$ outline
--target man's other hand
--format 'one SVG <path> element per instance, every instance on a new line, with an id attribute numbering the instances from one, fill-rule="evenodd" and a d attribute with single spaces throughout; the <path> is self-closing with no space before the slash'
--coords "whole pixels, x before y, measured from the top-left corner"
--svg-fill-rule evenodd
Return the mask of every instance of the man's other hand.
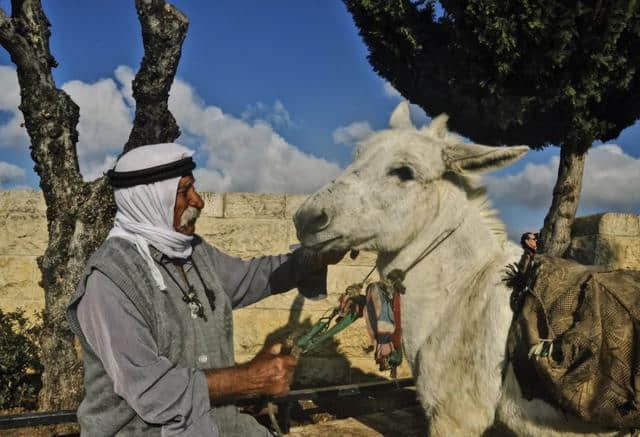
<path id="1" fill-rule="evenodd" d="M 260 351 L 252 360 L 247 363 L 223 369 L 209 369 L 204 371 L 206 376 L 210 399 L 213 404 L 219 404 L 232 403 L 234 398 L 239 396 L 256 394 L 275 395 L 282 395 L 289 392 L 297 362 L 297 357 L 283 353 L 283 345 L 279 343 L 266 347 Z"/>
<path id="2" fill-rule="evenodd" d="M 291 355 L 281 353 L 284 347 L 280 342 L 266 347 L 257 354 L 247 365 L 247 375 L 251 385 L 255 387 L 257 393 L 272 395 L 282 395 L 289 392 L 294 373 L 297 363 L 297 358 Z"/>

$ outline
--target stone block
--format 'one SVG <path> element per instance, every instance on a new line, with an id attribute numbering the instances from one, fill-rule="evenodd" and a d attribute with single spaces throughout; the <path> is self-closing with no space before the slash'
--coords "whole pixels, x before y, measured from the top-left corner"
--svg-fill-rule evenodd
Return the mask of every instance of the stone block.
<path id="1" fill-rule="evenodd" d="M 274 218 L 283 219 L 285 214 L 285 194 L 267 194 L 245 193 L 226 193 L 224 196 L 224 217 L 229 218 Z"/>
<path id="2" fill-rule="evenodd" d="M 633 237 L 640 237 L 640 216 L 633 214 L 609 212 L 581 217 L 575 219 L 572 229 L 572 236 L 601 235 L 609 235 Z"/>
<path id="3" fill-rule="evenodd" d="M 18 309 L 24 310 L 27 319 L 35 323 L 41 323 L 41 319 L 36 314 L 41 313 L 44 308 L 44 300 L 39 301 L 14 299 L 7 299 L 0 297 L 0 309 L 5 312 L 12 312 Z"/>
<path id="4" fill-rule="evenodd" d="M 297 339 L 308 332 L 314 324 L 320 320 L 322 316 L 327 315 L 326 311 L 311 310 L 304 308 L 299 310 L 263 309 L 252 307 L 234 311 L 234 342 L 236 354 L 256 354 L 264 345 L 283 341 L 289 338 Z M 342 356 L 351 358 L 369 356 L 366 351 L 370 344 L 370 339 L 367 333 L 364 319 L 358 319 L 350 326 L 328 339 L 316 349 L 309 352 L 309 356 Z"/>
<path id="5" fill-rule="evenodd" d="M 362 282 L 372 269 L 372 267 L 366 266 L 352 266 L 336 265 L 334 266 L 329 266 L 329 273 L 327 279 L 327 287 L 330 293 L 336 293 L 340 294 L 344 292 L 349 285 Z M 378 272 L 374 270 L 366 281 L 365 287 L 369 282 L 378 280 L 379 278 Z"/>
<path id="6" fill-rule="evenodd" d="M 623 237 L 607 235 L 598 235 L 594 259 L 594 264 L 603 265 L 613 269 L 633 269 L 640 270 L 640 238 Z"/>
<path id="7" fill-rule="evenodd" d="M 610 236 L 629 237 L 640 238 L 640 216 L 634 214 L 612 213 L 603 213 L 600 220 L 598 232 L 599 236 Z"/>
<path id="8" fill-rule="evenodd" d="M 237 354 L 255 354 L 267 344 L 284 341 L 290 336 L 297 337 L 307 332 L 311 327 L 322 315 L 324 311 L 298 310 L 291 311 L 273 309 L 269 310 L 250 307 L 234 311 L 234 346 Z"/>
<path id="9" fill-rule="evenodd" d="M 291 218 L 285 218 L 284 221 L 285 225 L 287 229 L 287 242 L 289 247 L 293 245 L 296 245 L 301 244 L 300 243 L 297 237 L 295 225 L 293 223 Z"/>
<path id="10" fill-rule="evenodd" d="M 572 229 L 572 239 L 568 253 L 568 257 L 584 264 L 598 264 L 614 269 L 640 269 L 640 216 L 632 214 L 614 213 L 608 212 L 584 217 L 577 218 Z"/>
<path id="11" fill-rule="evenodd" d="M 0 191 L 0 217 L 8 213 L 19 213 L 34 216 L 46 216 L 46 205 L 41 190 L 7 190 L 5 191 Z"/>
<path id="12" fill-rule="evenodd" d="M 196 232 L 208 242 L 230 255 L 245 258 L 273 254 L 288 253 L 287 237 L 287 229 L 283 220 L 263 219 L 221 219 L 204 217 L 198 220 Z"/>
<path id="13" fill-rule="evenodd" d="M 567 257 L 583 264 L 590 265 L 594 264 L 595 260 L 595 250 L 598 238 L 597 235 L 582 235 L 580 236 L 574 236 L 571 241 L 570 246 L 567 253 Z"/>
<path id="14" fill-rule="evenodd" d="M 201 217 L 206 217 L 219 218 L 223 217 L 224 213 L 224 208 L 223 193 L 202 192 L 198 194 L 200 194 L 203 200 L 205 205 L 201 213 Z"/>
<path id="15" fill-rule="evenodd" d="M 43 299 L 42 295 L 37 293 L 37 280 L 40 276 L 35 257 L 23 256 L 0 256 L 0 298 L 19 301 L 29 301 Z"/>
<path id="16" fill-rule="evenodd" d="M 324 311 L 337 305 L 339 294 L 335 293 L 329 294 L 326 298 L 314 300 L 304 298 L 295 288 L 287 292 L 274 295 L 260 301 L 252 305 L 251 308 L 266 310 L 297 310 Z"/>
<path id="17" fill-rule="evenodd" d="M 0 215 L 0 243 L 0 254 L 5 255 L 30 255 L 34 256 L 41 255 L 45 251 L 48 241 L 47 225 L 45 216 L 40 214 L 25 213 L 19 212 L 11 212 L 9 213 Z"/>
<path id="18" fill-rule="evenodd" d="M 309 196 L 305 194 L 285 194 L 286 209 L 285 210 L 285 217 L 292 218 L 295 213 L 302 204 Z"/>
<path id="19" fill-rule="evenodd" d="M 298 366 L 294 375 L 293 387 L 297 388 L 314 387 L 320 387 L 330 385 L 341 385 L 350 383 L 350 374 L 351 370 L 349 360 L 342 357 L 301 356 Z"/>
<path id="20" fill-rule="evenodd" d="M 597 234 L 600 220 L 602 214 L 593 214 L 595 215 L 584 216 L 575 218 L 572 226 L 571 233 L 572 238 L 584 236 L 591 236 Z"/>

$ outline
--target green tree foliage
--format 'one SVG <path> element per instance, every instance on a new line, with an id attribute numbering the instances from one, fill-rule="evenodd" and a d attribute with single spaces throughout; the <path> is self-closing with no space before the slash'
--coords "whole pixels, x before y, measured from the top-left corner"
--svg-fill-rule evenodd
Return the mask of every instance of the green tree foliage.
<path id="1" fill-rule="evenodd" d="M 22 310 L 11 312 L 4 312 L 0 309 L 0 408 L 8 408 L 21 407 L 29 409 L 34 408 L 37 401 L 37 396 L 41 386 L 41 376 L 43 369 L 40 359 L 40 349 L 38 340 L 42 330 L 40 326 L 29 323 Z"/>
<path id="2" fill-rule="evenodd" d="M 478 142 L 496 145 L 528 144 L 536 150 L 551 144 L 561 146 L 561 162 L 552 205 L 545 221 L 543 237 L 551 254 L 561 255 L 568 244 L 570 228 L 579 199 L 585 153 L 595 140 L 609 141 L 640 117 L 640 73 L 640 9 L 637 1 L 595 0 L 445 0 L 439 1 L 444 14 L 436 14 L 436 0 L 343 0 L 351 13 L 370 52 L 369 60 L 374 69 L 407 98 L 420 106 L 431 116 L 444 112 L 450 115 L 450 128 Z"/>

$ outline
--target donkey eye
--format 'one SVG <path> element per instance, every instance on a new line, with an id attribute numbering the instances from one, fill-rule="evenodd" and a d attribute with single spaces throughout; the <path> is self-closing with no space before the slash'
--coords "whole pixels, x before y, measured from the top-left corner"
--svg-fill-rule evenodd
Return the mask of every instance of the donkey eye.
<path id="1" fill-rule="evenodd" d="M 410 167 L 406 166 L 402 166 L 390 170 L 388 173 L 389 176 L 393 176 L 397 177 L 402 181 L 407 181 L 412 180 L 414 179 L 414 175 L 413 171 Z"/>

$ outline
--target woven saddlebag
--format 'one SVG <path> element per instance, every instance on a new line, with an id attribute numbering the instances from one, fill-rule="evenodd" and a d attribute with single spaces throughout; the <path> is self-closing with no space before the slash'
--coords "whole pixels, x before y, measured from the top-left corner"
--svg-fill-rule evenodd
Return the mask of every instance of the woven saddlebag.
<path id="1" fill-rule="evenodd" d="M 537 255 L 525 272 L 516 272 L 508 282 L 513 286 L 512 304 L 515 308 L 508 343 L 508 353 L 524 395 L 528 398 L 542 398 L 590 423 L 613 428 L 640 428 L 640 271 L 624 270 L 606 270 L 601 267 L 582 265 L 569 260 Z"/>

